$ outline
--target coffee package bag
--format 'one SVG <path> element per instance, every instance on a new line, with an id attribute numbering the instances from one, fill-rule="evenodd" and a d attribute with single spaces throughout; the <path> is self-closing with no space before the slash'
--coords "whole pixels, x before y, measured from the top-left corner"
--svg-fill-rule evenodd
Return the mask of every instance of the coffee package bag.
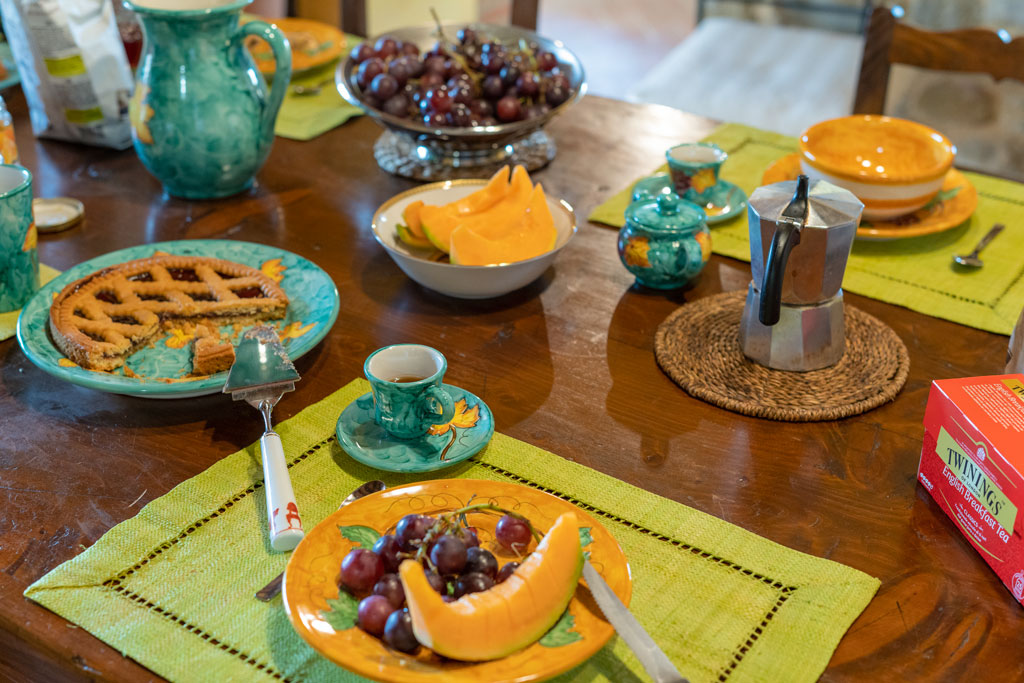
<path id="1" fill-rule="evenodd" d="M 128 108 L 133 86 L 133 78 L 119 33 L 111 0 L 0 0 L 4 30 L 15 58 L 29 109 L 34 133 L 38 136 L 122 149 L 132 145 Z"/>

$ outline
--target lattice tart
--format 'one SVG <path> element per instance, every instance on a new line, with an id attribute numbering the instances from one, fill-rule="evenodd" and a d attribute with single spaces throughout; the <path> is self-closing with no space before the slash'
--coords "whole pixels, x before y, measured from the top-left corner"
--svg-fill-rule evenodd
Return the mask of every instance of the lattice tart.
<path id="1" fill-rule="evenodd" d="M 207 322 L 214 326 L 235 323 L 243 324 L 284 317 L 288 303 L 287 296 L 274 280 L 258 270 L 235 262 L 213 258 L 157 254 L 149 258 L 130 261 L 100 270 L 66 286 L 54 300 L 50 309 L 50 330 L 56 344 L 67 357 L 82 367 L 98 370 L 112 370 L 120 367 L 133 352 L 156 339 L 166 327 L 177 324 Z"/>

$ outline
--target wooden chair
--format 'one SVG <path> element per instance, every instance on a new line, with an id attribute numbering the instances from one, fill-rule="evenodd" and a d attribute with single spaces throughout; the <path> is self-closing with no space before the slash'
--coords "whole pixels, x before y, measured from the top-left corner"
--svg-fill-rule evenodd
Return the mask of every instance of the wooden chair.
<path id="1" fill-rule="evenodd" d="M 347 33 L 362 36 L 367 35 L 367 29 L 366 0 L 341 0 L 341 29 Z M 513 0 L 510 24 L 531 30 L 536 30 L 539 0 Z"/>
<path id="2" fill-rule="evenodd" d="M 891 64 L 902 64 L 938 70 L 964 72 L 987 73 L 996 79 L 1011 78 L 1024 82 L 1024 36 L 1011 40 L 1005 31 L 999 32 L 983 29 L 967 29 L 941 32 L 918 29 L 899 22 L 892 9 L 880 7 L 873 10 L 867 30 L 857 89 L 854 102 L 854 114 L 881 114 L 883 111 Z"/>

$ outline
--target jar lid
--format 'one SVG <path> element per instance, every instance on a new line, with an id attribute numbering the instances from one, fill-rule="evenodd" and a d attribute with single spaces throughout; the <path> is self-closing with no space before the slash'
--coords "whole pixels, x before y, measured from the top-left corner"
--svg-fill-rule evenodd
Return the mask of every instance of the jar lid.
<path id="1" fill-rule="evenodd" d="M 82 218 L 84 214 L 84 206 L 79 200 L 67 197 L 56 197 L 52 198 L 35 198 L 32 203 L 34 219 L 37 230 L 41 233 L 50 233 L 65 230 L 77 224 Z"/>
<path id="2" fill-rule="evenodd" d="M 648 229 L 670 231 L 692 231 L 706 224 L 706 213 L 699 206 L 681 198 L 676 192 L 665 192 L 652 199 L 641 199 L 630 204 L 625 211 L 626 220 Z"/>

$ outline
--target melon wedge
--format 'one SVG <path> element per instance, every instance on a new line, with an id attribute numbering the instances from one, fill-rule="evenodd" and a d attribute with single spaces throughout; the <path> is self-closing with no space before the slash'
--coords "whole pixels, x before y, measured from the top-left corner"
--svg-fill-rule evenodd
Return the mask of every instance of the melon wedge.
<path id="1" fill-rule="evenodd" d="M 560 516 L 536 548 L 506 581 L 488 590 L 467 595 L 447 604 L 430 586 L 421 565 L 413 560 L 405 560 L 399 569 L 416 639 L 439 655 L 465 661 L 485 661 L 503 657 L 527 646 L 539 639 L 558 621 L 574 595 L 583 565 L 576 514 L 569 512 Z"/>
<path id="2" fill-rule="evenodd" d="M 495 234 L 497 230 L 472 229 L 465 223 L 454 230 L 450 239 L 450 258 L 452 263 L 463 265 L 491 265 L 526 260 L 548 252 L 555 247 L 558 235 L 542 187 L 538 184 L 531 193 L 527 208 L 517 223 L 495 238 L 488 238 L 488 234 Z"/>
<path id="3" fill-rule="evenodd" d="M 422 200 L 417 200 L 410 203 L 404 210 L 402 215 L 406 226 L 412 235 L 422 240 L 426 241 L 426 236 L 423 231 L 421 225 L 420 211 L 425 204 Z"/>
<path id="4" fill-rule="evenodd" d="M 415 235 L 410 226 L 402 224 L 397 224 L 396 231 L 400 241 L 410 246 L 421 249 L 433 249 L 432 243 L 426 238 Z"/>
<path id="5" fill-rule="evenodd" d="M 485 208 L 469 212 L 464 211 L 459 207 L 461 200 L 440 207 L 424 206 L 420 212 L 423 229 L 428 239 L 440 250 L 448 253 L 450 249 L 450 235 L 459 225 L 466 224 L 473 226 L 488 225 L 494 223 L 504 225 L 518 219 L 525 207 L 533 186 L 524 167 L 516 167 L 511 180 L 505 187 L 502 196 L 495 202 Z"/>
<path id="6" fill-rule="evenodd" d="M 494 174 L 484 187 L 459 200 L 441 206 L 427 205 L 422 206 L 419 211 L 420 224 L 425 236 L 439 249 L 447 253 L 448 249 L 448 236 L 460 218 L 490 209 L 509 193 L 509 168 L 505 166 Z"/>

